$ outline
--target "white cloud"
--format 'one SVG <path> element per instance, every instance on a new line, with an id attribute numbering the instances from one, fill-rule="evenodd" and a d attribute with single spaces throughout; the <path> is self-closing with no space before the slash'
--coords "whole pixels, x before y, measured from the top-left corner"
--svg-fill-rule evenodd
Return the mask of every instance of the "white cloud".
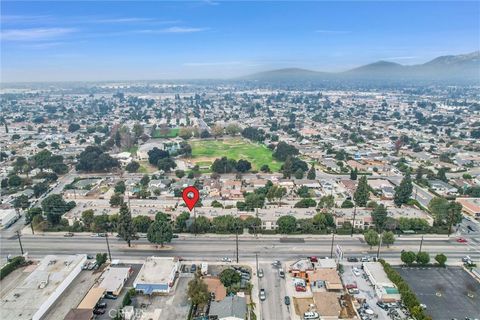
<path id="1" fill-rule="evenodd" d="M 127 17 L 122 17 L 124 18 L 109 18 L 99 19 L 95 19 L 89 22 L 100 23 L 131 23 L 146 22 L 150 22 L 155 21 L 155 19 L 149 18 L 128 17 Z"/>
<path id="2" fill-rule="evenodd" d="M 137 32 L 142 33 L 152 34 L 161 33 L 194 33 L 209 30 L 206 28 L 182 27 L 175 26 L 171 27 L 162 29 L 154 29 L 140 30 Z"/>
<path id="3" fill-rule="evenodd" d="M 1 40 L 10 41 L 38 41 L 52 39 L 60 37 L 67 35 L 76 31 L 75 29 L 71 28 L 31 28 L 29 29 L 13 29 L 1 30 L 0 37 Z"/>

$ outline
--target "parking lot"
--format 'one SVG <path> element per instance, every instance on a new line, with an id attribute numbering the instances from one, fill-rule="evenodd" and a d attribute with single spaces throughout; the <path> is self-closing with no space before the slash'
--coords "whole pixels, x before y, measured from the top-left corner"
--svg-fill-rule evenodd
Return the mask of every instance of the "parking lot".
<path id="1" fill-rule="evenodd" d="M 266 291 L 266 297 L 265 301 L 260 302 L 261 311 L 262 315 L 262 319 L 271 319 L 286 320 L 290 319 L 287 307 L 284 302 L 284 298 L 286 294 L 285 289 L 285 280 L 279 276 L 278 269 L 269 263 L 260 263 L 259 268 L 263 270 L 264 276 L 259 279 L 259 289 L 264 288 Z"/>
<path id="2" fill-rule="evenodd" d="M 439 268 L 408 268 L 398 267 L 396 269 L 416 294 L 421 303 L 427 306 L 426 313 L 434 319 L 443 320 L 443 319 L 450 320 L 455 318 L 460 319 L 464 319 L 467 317 L 474 319 L 479 318 L 480 312 L 480 283 L 461 268 L 457 267 Z"/>
<path id="3" fill-rule="evenodd" d="M 377 297 L 375 296 L 375 292 L 367 277 L 365 273 L 361 267 L 361 263 L 357 263 L 359 264 L 347 265 L 344 266 L 344 271 L 342 275 L 342 280 L 345 285 L 356 285 L 358 293 L 354 293 L 354 297 L 360 300 L 364 300 L 368 306 L 373 312 L 372 319 L 377 315 L 379 319 L 390 319 L 386 311 L 381 308 L 377 304 Z M 353 268 L 356 268 L 355 271 L 358 275 L 354 274 Z"/>

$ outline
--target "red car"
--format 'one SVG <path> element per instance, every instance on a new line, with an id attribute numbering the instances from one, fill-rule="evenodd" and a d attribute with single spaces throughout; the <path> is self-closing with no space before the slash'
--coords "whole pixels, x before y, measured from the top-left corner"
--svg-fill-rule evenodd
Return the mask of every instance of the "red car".
<path id="1" fill-rule="evenodd" d="M 467 240 L 464 238 L 457 238 L 456 242 L 457 241 L 459 243 L 467 243 Z"/>
<path id="2" fill-rule="evenodd" d="M 298 292 L 306 292 L 306 287 L 300 285 L 296 285 L 298 286 L 295 286 L 295 290 Z"/>
<path id="3" fill-rule="evenodd" d="M 313 256 L 309 257 L 309 260 L 313 263 L 314 263 L 318 262 L 318 258 L 316 256 Z"/>

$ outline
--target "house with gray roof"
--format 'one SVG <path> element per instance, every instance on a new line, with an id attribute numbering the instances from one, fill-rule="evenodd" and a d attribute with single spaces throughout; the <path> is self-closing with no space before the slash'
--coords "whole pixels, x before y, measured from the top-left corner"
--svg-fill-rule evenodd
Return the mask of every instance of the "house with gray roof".
<path id="1" fill-rule="evenodd" d="M 228 296 L 221 301 L 213 301 L 210 306 L 209 317 L 216 317 L 220 320 L 242 320 L 247 319 L 247 311 L 246 298 L 235 295 L 236 296 Z"/>

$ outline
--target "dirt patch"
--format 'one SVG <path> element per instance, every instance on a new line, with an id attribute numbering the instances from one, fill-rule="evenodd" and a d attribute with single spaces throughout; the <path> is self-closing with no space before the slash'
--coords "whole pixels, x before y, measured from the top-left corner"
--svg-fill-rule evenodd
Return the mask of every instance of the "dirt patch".
<path id="1" fill-rule="evenodd" d="M 310 311 L 310 305 L 314 304 L 314 302 L 312 298 L 295 298 L 294 296 L 293 301 L 294 305 L 296 314 L 298 315 L 302 315 L 306 312 Z"/>

